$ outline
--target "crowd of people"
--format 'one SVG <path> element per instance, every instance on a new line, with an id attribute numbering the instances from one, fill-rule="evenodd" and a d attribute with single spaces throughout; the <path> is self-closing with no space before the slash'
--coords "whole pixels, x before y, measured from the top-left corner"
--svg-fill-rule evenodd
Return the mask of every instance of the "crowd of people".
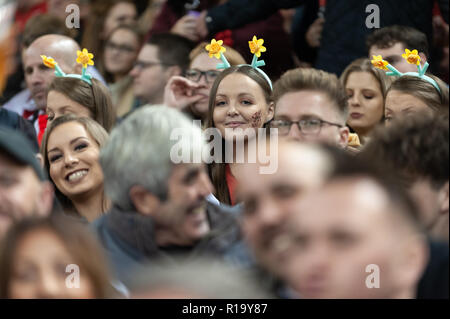
<path id="1" fill-rule="evenodd" d="M 316 299 L 343 298 L 420 299 L 449 298 L 449 165 L 448 0 L 372 1 L 381 13 L 380 27 L 368 28 L 365 1 L 262 0 L 0 0 L 0 298 L 214 298 L 251 299 L 255 298 Z M 68 27 L 69 19 L 81 20 L 77 28 Z M 79 8 L 74 17 L 68 6 Z"/>

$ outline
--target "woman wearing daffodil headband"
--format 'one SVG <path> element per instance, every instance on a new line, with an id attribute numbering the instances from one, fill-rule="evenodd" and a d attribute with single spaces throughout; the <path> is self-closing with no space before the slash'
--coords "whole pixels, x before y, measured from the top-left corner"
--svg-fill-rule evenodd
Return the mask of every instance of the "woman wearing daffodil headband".
<path id="1" fill-rule="evenodd" d="M 340 79 L 345 89 L 348 99 L 348 115 L 347 124 L 357 135 L 362 146 L 366 143 L 373 129 L 378 125 L 383 122 L 384 114 L 384 98 L 390 78 L 384 72 L 374 67 L 368 58 L 362 58 L 354 61 L 346 67 L 341 76 Z"/>
<path id="2" fill-rule="evenodd" d="M 109 91 L 101 82 L 93 78 L 86 71 L 88 65 L 93 65 L 93 56 L 86 49 L 77 52 L 78 57 L 77 62 L 83 66 L 81 75 L 77 74 L 65 74 L 58 65 L 57 61 L 50 57 L 42 56 L 43 62 L 47 67 L 55 69 L 55 77 L 49 87 L 47 99 L 47 108 L 48 122 L 51 123 L 54 119 L 67 113 L 71 113 L 81 117 L 89 117 L 93 119 L 109 132 L 112 128 L 115 122 L 115 113 L 113 108 Z"/>
<path id="3" fill-rule="evenodd" d="M 217 67 L 224 70 L 216 79 L 212 87 L 210 94 L 207 127 L 216 129 L 222 137 L 223 141 L 222 145 L 224 149 L 226 142 L 234 148 L 234 153 L 242 151 L 247 154 L 248 144 L 255 142 L 258 136 L 258 129 L 264 127 L 274 116 L 274 104 L 271 99 L 272 83 L 268 77 L 259 67 L 264 65 L 264 61 L 258 60 L 266 49 L 263 45 L 264 41 L 255 37 L 249 43 L 250 50 L 254 55 L 252 65 L 241 65 L 231 67 L 223 54 L 226 50 L 222 45 L 222 41 L 213 40 L 205 47 L 210 56 L 221 60 Z M 235 158 L 232 159 L 232 163 L 225 159 L 225 153 L 223 148 L 222 153 L 222 159 L 220 163 L 213 162 L 209 167 L 210 176 L 216 191 L 215 195 L 220 202 L 232 205 L 236 204 L 234 191 L 238 181 L 235 170 L 236 170 Z M 238 141 L 243 142 L 244 149 L 236 149 Z M 252 133 L 249 135 L 242 134 L 247 128 Z"/>
<path id="4" fill-rule="evenodd" d="M 449 90 L 447 85 L 441 80 L 435 76 L 430 74 L 426 74 L 428 67 L 427 61 L 422 67 L 420 64 L 420 57 L 417 50 L 413 50 L 405 49 L 405 54 L 401 55 L 408 63 L 417 65 L 418 72 L 401 73 L 386 61 L 382 60 L 382 56 L 373 56 L 372 64 L 378 68 L 388 72 L 386 74 L 394 77 L 398 77 L 390 86 L 386 93 L 385 106 L 385 119 L 388 124 L 392 119 L 401 115 L 406 115 L 413 114 L 418 112 L 435 113 L 443 114 L 444 116 L 448 116 L 449 103 Z"/>

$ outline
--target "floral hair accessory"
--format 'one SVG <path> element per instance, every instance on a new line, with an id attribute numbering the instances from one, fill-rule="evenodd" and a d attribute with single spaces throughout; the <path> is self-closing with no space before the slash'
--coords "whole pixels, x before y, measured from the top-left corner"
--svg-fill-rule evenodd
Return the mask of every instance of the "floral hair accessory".
<path id="1" fill-rule="evenodd" d="M 373 66 L 383 70 L 387 70 L 391 71 L 385 73 L 389 76 L 413 76 L 418 77 L 428 82 L 434 86 L 440 95 L 441 91 L 436 81 L 430 77 L 425 75 L 426 72 L 429 66 L 428 62 L 424 63 L 423 68 L 420 64 L 420 57 L 417 50 L 413 50 L 405 49 L 405 53 L 401 56 L 410 64 L 417 64 L 418 72 L 412 72 L 402 73 L 386 61 L 382 59 L 382 56 L 373 56 L 373 60 L 371 62 Z"/>
<path id="2" fill-rule="evenodd" d="M 55 75 L 58 77 L 67 77 L 76 78 L 86 82 L 90 85 L 92 85 L 92 80 L 91 82 L 92 76 L 86 73 L 87 67 L 89 65 L 94 65 L 93 58 L 93 54 L 89 53 L 87 49 L 83 49 L 83 51 L 77 51 L 77 57 L 76 62 L 83 66 L 81 75 L 77 74 L 65 74 L 59 66 L 57 62 L 51 57 L 48 57 L 42 54 L 41 57 L 45 66 L 55 69 Z"/>
<path id="3" fill-rule="evenodd" d="M 250 52 L 254 55 L 252 62 L 249 66 L 250 66 L 256 70 L 265 78 L 269 85 L 272 91 L 273 87 L 272 82 L 265 72 L 258 68 L 265 65 L 264 60 L 257 60 L 261 57 L 261 53 L 267 51 L 266 47 L 263 46 L 264 42 L 264 39 L 258 39 L 255 35 L 252 40 L 253 41 L 249 41 Z M 223 63 L 217 64 L 217 69 L 224 69 L 232 67 L 223 54 L 226 50 L 226 48 L 222 47 L 223 41 L 221 40 L 217 41 L 214 39 L 212 39 L 210 44 L 208 44 L 205 48 L 208 52 L 210 57 L 216 57 L 217 59 L 221 59 Z"/>
<path id="4" fill-rule="evenodd" d="M 217 69 L 225 69 L 230 67 L 231 66 L 227 60 L 223 53 L 226 52 L 226 48 L 221 45 L 223 45 L 223 41 L 221 40 L 217 41 L 214 39 L 212 39 L 210 44 L 208 44 L 205 48 L 209 53 L 210 58 L 214 57 L 218 59 L 221 59 L 223 63 L 217 65 Z"/>

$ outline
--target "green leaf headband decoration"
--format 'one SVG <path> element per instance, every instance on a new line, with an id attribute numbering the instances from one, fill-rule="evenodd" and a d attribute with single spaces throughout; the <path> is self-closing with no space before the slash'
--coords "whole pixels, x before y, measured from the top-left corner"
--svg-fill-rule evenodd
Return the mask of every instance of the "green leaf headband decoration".
<path id="1" fill-rule="evenodd" d="M 434 86 L 440 94 L 441 92 L 440 88 L 435 80 L 430 77 L 425 75 L 425 73 L 429 66 L 428 62 L 425 62 L 424 67 L 420 66 L 420 57 L 417 50 L 410 51 L 409 49 L 405 49 L 405 54 L 402 54 L 402 57 L 410 64 L 416 64 L 419 72 L 412 72 L 402 73 L 395 68 L 386 61 L 382 59 L 381 55 L 377 56 L 373 55 L 373 59 L 371 62 L 373 66 L 386 71 L 390 70 L 390 72 L 386 72 L 386 75 L 391 76 L 413 76 L 418 77 L 428 82 Z"/>
<path id="2" fill-rule="evenodd" d="M 65 74 L 59 66 L 57 62 L 53 58 L 41 55 L 44 65 L 50 68 L 55 69 L 55 75 L 58 77 L 67 77 L 76 78 L 86 82 L 90 85 L 92 85 L 92 80 L 91 82 L 92 76 L 86 73 L 87 67 L 89 65 L 94 66 L 93 58 L 93 54 L 89 53 L 87 49 L 83 49 L 83 51 L 77 50 L 77 57 L 76 62 L 83 66 L 81 75 L 77 74 Z"/>
<path id="3" fill-rule="evenodd" d="M 255 35 L 252 40 L 253 41 L 249 41 L 249 45 L 251 53 L 254 54 L 252 62 L 250 66 L 258 71 L 266 80 L 270 86 L 271 90 L 273 89 L 272 82 L 265 72 L 258 68 L 265 65 L 264 60 L 258 60 L 261 56 L 261 52 L 266 52 L 267 50 L 263 45 L 265 40 L 261 39 L 257 39 Z M 212 39 L 210 44 L 209 44 L 204 48 L 208 51 L 210 58 L 215 57 L 223 62 L 217 65 L 217 69 L 226 69 L 231 67 L 230 63 L 227 60 L 223 53 L 226 52 L 226 48 L 222 46 L 224 42 L 221 40 L 217 41 L 214 39 Z"/>

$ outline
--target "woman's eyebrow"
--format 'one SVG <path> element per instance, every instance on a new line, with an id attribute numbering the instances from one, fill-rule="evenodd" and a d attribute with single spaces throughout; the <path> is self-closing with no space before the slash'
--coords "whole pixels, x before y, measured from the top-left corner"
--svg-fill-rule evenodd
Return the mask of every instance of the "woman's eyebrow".
<path id="1" fill-rule="evenodd" d="M 72 140 L 71 140 L 69 144 L 71 145 L 77 142 L 78 140 L 83 139 L 87 139 L 86 137 L 80 136 L 82 137 L 78 137 Z M 48 153 L 59 150 L 59 149 L 60 148 L 56 147 L 52 149 L 47 152 Z"/>

